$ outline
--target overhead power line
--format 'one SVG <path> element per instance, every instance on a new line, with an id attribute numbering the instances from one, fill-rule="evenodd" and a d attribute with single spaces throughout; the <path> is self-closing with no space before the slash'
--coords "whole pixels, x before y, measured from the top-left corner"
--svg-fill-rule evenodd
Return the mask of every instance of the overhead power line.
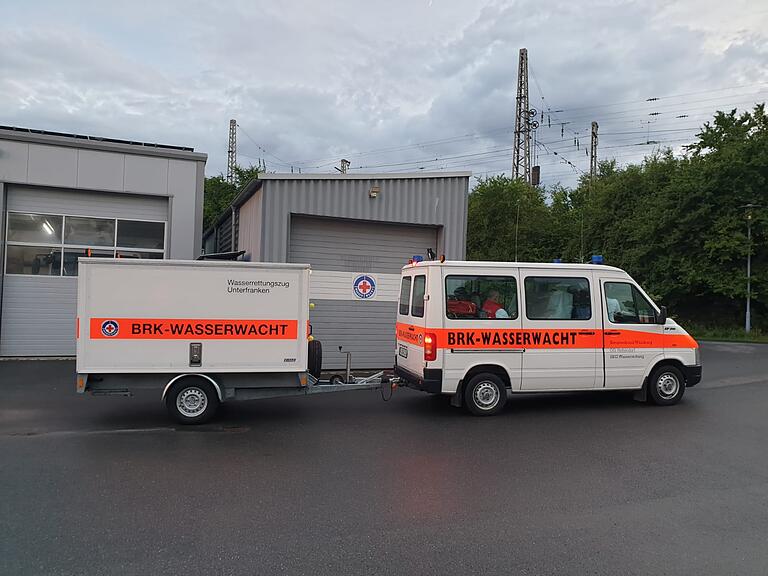
<path id="1" fill-rule="evenodd" d="M 280 164 L 286 167 L 291 167 L 293 164 L 286 162 L 275 155 L 268 151 L 259 144 L 244 130 L 240 124 L 237 124 L 237 128 L 250 140 L 253 145 L 257 147 L 260 151 L 269 156 L 270 156 Z M 244 153 L 240 155 L 246 156 Z"/>

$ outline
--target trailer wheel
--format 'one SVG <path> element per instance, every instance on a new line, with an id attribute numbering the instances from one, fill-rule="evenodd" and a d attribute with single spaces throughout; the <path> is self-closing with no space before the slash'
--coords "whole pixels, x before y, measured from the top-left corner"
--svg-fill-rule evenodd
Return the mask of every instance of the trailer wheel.
<path id="1" fill-rule="evenodd" d="M 341 385 L 346 383 L 346 381 L 344 377 L 338 374 L 335 374 L 330 377 L 329 382 L 332 385 Z"/>
<path id="2" fill-rule="evenodd" d="M 314 378 L 319 379 L 321 375 L 322 367 L 322 346 L 320 341 L 316 340 L 312 340 L 308 342 L 308 371 Z"/>
<path id="3" fill-rule="evenodd" d="M 464 394 L 465 405 L 472 414 L 479 416 L 489 416 L 494 415 L 501 411 L 507 400 L 507 392 L 503 381 L 497 375 L 490 373 L 480 373 L 471 378 L 465 387 Z"/>
<path id="4" fill-rule="evenodd" d="M 218 408 L 219 400 L 215 389 L 210 383 L 201 378 L 186 377 L 175 383 L 168 392 L 166 396 L 166 406 L 169 413 L 176 421 L 182 424 L 200 424 L 206 422 L 212 418 Z"/>
<path id="5" fill-rule="evenodd" d="M 660 406 L 666 406 L 678 403 L 683 396 L 685 389 L 685 380 L 681 371 L 673 365 L 663 365 L 654 370 L 648 380 L 648 395 L 653 403 Z"/>

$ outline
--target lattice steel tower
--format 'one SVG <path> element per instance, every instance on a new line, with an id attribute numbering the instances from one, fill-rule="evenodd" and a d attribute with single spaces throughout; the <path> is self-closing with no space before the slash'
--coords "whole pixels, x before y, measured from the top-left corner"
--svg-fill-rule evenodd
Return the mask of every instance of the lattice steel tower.
<path id="1" fill-rule="evenodd" d="M 530 108 L 529 101 L 528 78 L 528 56 L 526 47 L 519 50 L 519 60 L 516 105 L 512 170 L 514 178 L 520 178 L 531 184 L 531 132 L 538 127 L 538 122 L 531 120 L 536 117 L 537 111 Z"/>
<path id="2" fill-rule="evenodd" d="M 594 178 L 597 174 L 597 166 L 598 162 L 597 159 L 598 137 L 598 124 L 595 120 L 591 124 L 590 170 L 590 178 Z"/>
<path id="3" fill-rule="evenodd" d="M 237 161 L 237 148 L 236 139 L 237 123 L 235 119 L 231 119 L 229 123 L 229 142 L 228 147 L 227 170 L 226 178 L 228 183 L 234 183 L 235 177 L 235 169 Z"/>

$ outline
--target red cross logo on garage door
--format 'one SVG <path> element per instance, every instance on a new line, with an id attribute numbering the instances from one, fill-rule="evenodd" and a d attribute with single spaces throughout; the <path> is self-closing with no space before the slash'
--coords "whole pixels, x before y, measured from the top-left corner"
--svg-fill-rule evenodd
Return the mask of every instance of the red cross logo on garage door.
<path id="1" fill-rule="evenodd" d="M 353 281 L 353 291 L 355 296 L 360 299 L 369 299 L 373 297 L 376 290 L 376 283 L 372 276 L 368 275 L 360 275 Z"/>

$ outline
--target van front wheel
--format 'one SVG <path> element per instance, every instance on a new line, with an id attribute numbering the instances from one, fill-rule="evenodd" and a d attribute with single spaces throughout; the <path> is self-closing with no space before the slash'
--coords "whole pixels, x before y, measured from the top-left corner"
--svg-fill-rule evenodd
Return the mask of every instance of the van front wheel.
<path id="1" fill-rule="evenodd" d="M 488 416 L 496 414 L 502 410 L 507 400 L 507 393 L 502 379 L 494 374 L 488 373 L 480 373 L 471 378 L 465 387 L 464 394 L 465 403 L 469 411 L 473 414 L 479 416 Z"/>
<path id="2" fill-rule="evenodd" d="M 647 386 L 649 395 L 653 403 L 657 405 L 664 406 L 672 405 L 678 403 L 683 396 L 686 386 L 684 377 L 681 371 L 673 365 L 662 365 L 655 370 L 649 378 Z"/>

